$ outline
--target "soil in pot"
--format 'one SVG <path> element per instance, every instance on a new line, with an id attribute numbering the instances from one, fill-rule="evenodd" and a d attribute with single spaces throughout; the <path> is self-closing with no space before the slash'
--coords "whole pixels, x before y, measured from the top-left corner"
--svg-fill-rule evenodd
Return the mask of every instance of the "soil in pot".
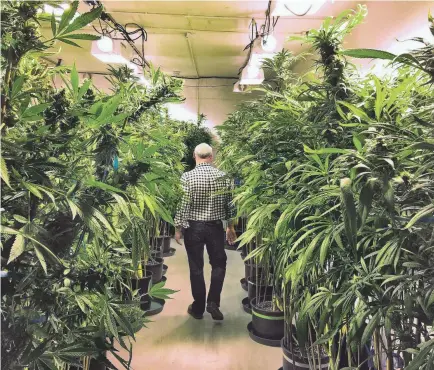
<path id="1" fill-rule="evenodd" d="M 252 308 L 252 325 L 255 332 L 259 337 L 267 339 L 280 340 L 284 335 L 284 313 L 277 308 L 273 304 L 271 295 L 270 296 L 262 297 L 252 299 L 250 303 Z"/>
<path id="2" fill-rule="evenodd" d="M 262 297 L 266 296 L 270 296 L 273 292 L 273 288 L 271 285 L 267 285 L 265 284 L 265 280 L 262 278 L 255 278 L 257 277 L 251 278 L 250 277 L 247 279 L 248 285 L 248 294 L 249 302 L 254 298 L 258 296 Z"/>
<path id="3" fill-rule="evenodd" d="M 159 236 L 156 238 L 156 242 L 157 248 L 158 248 L 162 250 L 162 253 L 169 253 L 170 251 L 171 237 L 169 236 Z"/>
<path id="4" fill-rule="evenodd" d="M 132 279 L 131 278 L 132 284 L 133 291 L 134 290 L 138 289 L 141 297 L 141 302 L 140 306 L 142 310 L 148 310 L 150 306 L 151 302 L 151 299 L 148 294 L 147 294 L 151 286 L 152 278 L 152 272 L 150 271 L 146 271 L 145 277 L 144 277 L 140 279 Z"/>
<path id="5" fill-rule="evenodd" d="M 312 364 L 312 368 L 309 363 L 309 359 L 301 354 L 301 352 L 297 349 L 294 353 L 290 351 L 286 348 L 284 338 L 282 338 L 281 343 L 281 347 L 283 354 L 283 365 L 282 370 L 319 370 L 323 369 L 325 370 L 329 368 L 329 358 L 325 355 L 320 355 L 320 359 L 318 361 L 318 356 L 316 356 L 315 365 Z"/>
<path id="6" fill-rule="evenodd" d="M 155 257 L 157 258 L 153 258 L 149 259 L 147 264 L 146 265 L 146 270 L 152 272 L 152 283 L 157 283 L 162 280 L 163 272 L 163 265 L 164 259 L 159 257 Z"/>

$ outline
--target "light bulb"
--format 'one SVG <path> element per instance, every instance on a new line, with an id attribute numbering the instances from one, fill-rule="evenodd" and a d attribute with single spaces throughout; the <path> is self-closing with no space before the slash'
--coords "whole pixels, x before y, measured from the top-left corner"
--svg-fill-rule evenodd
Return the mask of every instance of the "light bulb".
<path id="1" fill-rule="evenodd" d="M 61 17 L 64 11 L 64 9 L 63 8 L 55 7 L 52 6 L 47 4 L 44 4 L 44 12 L 50 14 L 54 13 L 55 17 Z"/>
<path id="2" fill-rule="evenodd" d="M 104 52 L 105 53 L 111 53 L 113 50 L 113 41 L 110 37 L 104 36 L 102 36 L 100 40 L 97 41 L 97 45 L 100 51 Z"/>
<path id="3" fill-rule="evenodd" d="M 267 52 L 271 52 L 275 50 L 277 46 L 277 41 L 275 37 L 271 34 L 264 36 L 262 38 L 261 46 L 262 44 L 262 49 Z"/>
<path id="4" fill-rule="evenodd" d="M 248 78 L 253 78 L 257 77 L 260 71 L 259 67 L 255 65 L 248 65 L 247 70 Z"/>

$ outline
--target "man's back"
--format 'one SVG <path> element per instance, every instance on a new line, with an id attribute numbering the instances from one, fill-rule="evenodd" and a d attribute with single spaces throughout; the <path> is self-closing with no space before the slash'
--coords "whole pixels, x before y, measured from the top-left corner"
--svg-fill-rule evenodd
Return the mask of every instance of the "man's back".
<path id="1" fill-rule="evenodd" d="M 232 219 L 236 214 L 232 203 L 231 182 L 223 172 L 211 166 L 212 159 L 212 149 L 207 143 L 202 143 L 195 148 L 194 155 L 196 166 L 194 170 L 184 173 L 181 179 L 182 186 L 184 193 L 175 218 L 175 239 L 179 244 L 183 232 L 190 271 L 190 278 L 192 293 L 194 301 L 188 308 L 188 313 L 196 319 L 202 319 L 206 303 L 206 311 L 210 313 L 214 320 L 223 320 L 223 315 L 220 310 L 220 298 L 226 271 L 226 264 L 227 258 L 224 247 L 223 220 L 228 220 L 226 235 L 228 242 L 232 244 L 236 238 Z M 206 296 L 206 287 L 203 273 L 204 259 L 204 248 L 206 244 L 211 266 L 211 283 L 207 298 Z"/>
<path id="2" fill-rule="evenodd" d="M 183 223 L 188 220 L 205 221 L 224 220 L 233 217 L 233 212 L 231 208 L 231 183 L 225 173 L 207 163 L 203 163 L 198 165 L 191 171 L 184 173 L 181 179 L 182 184 L 185 194 L 185 204 L 180 208 L 181 212 L 177 215 Z"/>

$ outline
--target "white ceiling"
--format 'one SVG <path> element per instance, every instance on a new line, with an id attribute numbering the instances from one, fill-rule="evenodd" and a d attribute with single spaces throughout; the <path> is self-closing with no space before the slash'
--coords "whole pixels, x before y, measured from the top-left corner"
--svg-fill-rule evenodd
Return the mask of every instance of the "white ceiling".
<path id="1" fill-rule="evenodd" d="M 247 54 L 243 49 L 249 42 L 249 24 L 254 17 L 260 26 L 263 22 L 269 0 L 255 1 L 119 1 L 102 0 L 106 12 L 110 13 L 119 24 L 136 23 L 145 28 L 148 34 L 148 40 L 145 44 L 145 53 L 146 59 L 167 73 L 179 75 L 188 79 L 186 90 L 187 101 L 185 106 L 194 116 L 198 111 L 207 114 L 211 126 L 221 123 L 227 114 L 234 110 L 235 104 L 246 99 L 246 95 L 232 93 L 232 85 L 237 77 L 239 69 L 245 62 Z M 279 48 L 286 48 L 297 54 L 305 47 L 296 42 L 288 42 L 287 38 L 291 35 L 302 33 L 312 28 L 318 28 L 326 16 L 335 16 L 345 9 L 354 8 L 360 3 L 368 5 L 368 15 L 365 21 L 347 38 L 344 46 L 348 48 L 357 48 L 361 47 L 387 49 L 397 51 L 403 44 L 397 43 L 396 39 L 405 39 L 412 36 L 420 35 L 421 29 L 426 31 L 428 9 L 434 10 L 434 1 L 329 1 L 314 15 L 302 17 L 281 17 L 276 26 L 275 35 L 279 43 Z M 51 59 L 61 58 L 64 64 L 69 65 L 75 62 L 79 71 L 94 74 L 106 73 L 107 66 L 91 55 L 90 50 L 91 46 L 90 42 L 81 42 L 82 49 L 61 45 L 60 53 Z M 81 4 L 79 10 L 83 12 L 89 8 L 86 4 Z M 86 32 L 95 32 L 89 26 Z M 297 69 L 304 70 L 306 66 L 302 65 Z"/>

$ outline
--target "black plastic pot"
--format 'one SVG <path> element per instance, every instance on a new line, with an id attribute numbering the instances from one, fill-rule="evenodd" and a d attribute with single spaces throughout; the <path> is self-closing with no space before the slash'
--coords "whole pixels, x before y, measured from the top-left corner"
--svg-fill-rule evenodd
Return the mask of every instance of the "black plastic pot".
<path id="1" fill-rule="evenodd" d="M 171 237 L 169 236 L 158 236 L 156 239 L 156 246 L 162 250 L 162 253 L 169 253 L 170 251 Z"/>
<path id="2" fill-rule="evenodd" d="M 246 261 L 244 261 L 245 267 L 245 277 L 246 281 L 250 278 L 252 278 L 256 276 L 257 274 L 261 274 L 262 270 L 262 267 L 256 264 L 255 264 L 250 260 Z"/>
<path id="3" fill-rule="evenodd" d="M 252 308 L 252 325 L 253 329 L 257 336 L 267 339 L 279 340 L 284 337 L 284 313 L 279 310 L 271 310 L 265 309 L 260 306 L 257 306 L 257 298 L 253 298 L 250 303 Z M 272 302 L 272 296 L 267 296 L 264 301 L 261 299 L 260 304 L 264 302 Z"/>
<path id="4" fill-rule="evenodd" d="M 139 289 L 139 293 L 141 297 L 141 302 L 140 306 L 142 310 L 148 310 L 150 307 L 151 303 L 151 299 L 148 294 L 147 294 L 151 286 L 152 276 L 152 272 L 150 271 L 146 271 L 145 277 L 144 277 L 140 279 L 131 279 L 132 283 L 132 286 L 133 290 Z"/>
<path id="5" fill-rule="evenodd" d="M 308 370 L 312 369 L 314 370 L 329 369 L 329 358 L 326 356 L 320 358 L 320 364 L 316 364 L 316 366 L 312 368 L 310 367 L 308 358 L 300 356 L 300 354 L 296 355 L 291 352 L 285 347 L 284 342 L 284 338 L 282 338 L 281 343 L 281 348 L 283 352 L 283 365 L 282 370 Z M 318 359 L 315 360 L 318 362 Z"/>
<path id="6" fill-rule="evenodd" d="M 152 249 L 151 252 L 151 256 L 154 258 L 163 258 L 163 252 L 162 248 L 158 248 L 160 249 Z"/>
<path id="7" fill-rule="evenodd" d="M 257 291 L 259 295 L 259 296 L 263 297 L 266 296 L 270 296 L 273 292 L 273 287 L 270 285 L 264 285 L 260 283 L 264 283 L 263 278 L 262 281 L 259 277 L 259 285 L 257 285 L 257 279 L 256 277 L 252 278 L 249 277 L 247 280 L 248 286 L 248 294 L 249 302 L 251 302 L 257 295 Z"/>
<path id="8" fill-rule="evenodd" d="M 146 265 L 146 270 L 152 272 L 152 283 L 157 283 L 162 280 L 163 274 L 163 265 L 164 259 L 159 257 L 154 258 L 154 259 L 157 263 L 158 264 Z"/>
<path id="9" fill-rule="evenodd" d="M 241 250 L 243 255 L 246 256 L 252 251 L 255 249 L 256 249 L 256 243 L 252 242 L 251 244 L 250 242 L 250 246 L 246 244 L 242 246 Z"/>
<path id="10" fill-rule="evenodd" d="M 89 365 L 89 370 L 106 370 L 106 365 L 102 362 L 96 359 L 91 358 Z M 69 370 L 82 370 L 83 368 L 81 366 L 79 367 L 75 365 L 71 365 L 73 366 L 69 366 Z M 82 359 L 77 359 L 76 362 L 81 363 L 82 361 Z"/>

